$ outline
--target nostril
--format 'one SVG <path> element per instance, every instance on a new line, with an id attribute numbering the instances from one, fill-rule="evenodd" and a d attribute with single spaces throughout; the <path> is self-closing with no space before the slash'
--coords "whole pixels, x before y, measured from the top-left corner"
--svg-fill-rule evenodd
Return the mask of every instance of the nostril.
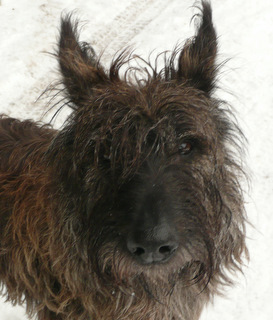
<path id="1" fill-rule="evenodd" d="M 168 253 L 171 252 L 171 247 L 169 246 L 163 246 L 159 248 L 159 252 L 162 254 Z"/>
<path id="2" fill-rule="evenodd" d="M 140 256 L 145 254 L 146 250 L 145 247 L 144 247 L 140 245 L 134 241 L 133 242 L 130 238 L 127 242 L 127 247 L 130 253 L 135 256 L 140 257 Z"/>
<path id="3" fill-rule="evenodd" d="M 159 253 L 165 255 L 174 253 L 176 251 L 177 247 L 176 245 L 163 245 L 165 246 L 161 246 L 159 249 Z"/>
<path id="4" fill-rule="evenodd" d="M 140 256 L 145 253 L 145 252 L 144 248 L 138 247 L 137 247 L 133 249 L 132 253 L 137 256 Z"/>

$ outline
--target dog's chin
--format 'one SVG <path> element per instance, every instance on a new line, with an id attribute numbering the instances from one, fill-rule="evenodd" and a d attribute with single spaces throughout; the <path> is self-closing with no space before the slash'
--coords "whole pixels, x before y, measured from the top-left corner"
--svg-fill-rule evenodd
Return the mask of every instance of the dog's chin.
<path id="1" fill-rule="evenodd" d="M 207 276 L 205 272 L 205 267 L 203 262 L 191 260 L 182 265 L 176 264 L 171 260 L 165 263 L 145 265 L 129 262 L 127 260 L 114 264 L 110 265 L 104 270 L 107 274 L 107 278 L 105 278 L 107 285 L 111 288 L 113 297 L 120 291 L 126 297 L 130 297 L 143 298 L 145 295 L 149 299 L 163 303 L 175 292 L 181 292 L 187 288 L 197 285 L 196 293 L 202 292 L 202 290 L 207 286 Z"/>
<path id="2" fill-rule="evenodd" d="M 207 272 L 206 262 L 199 259 L 199 257 L 194 257 L 189 254 L 179 250 L 175 255 L 166 260 L 159 263 L 154 263 L 144 264 L 140 262 L 126 252 L 117 249 L 115 250 L 107 250 L 103 249 L 104 255 L 100 257 L 99 261 L 100 275 L 106 278 L 108 282 L 112 282 L 113 286 L 122 284 L 129 288 L 133 288 L 136 283 L 142 283 L 143 287 L 151 288 L 154 286 L 164 288 L 165 285 L 167 291 L 170 291 L 172 287 L 177 285 L 190 286 L 203 281 L 207 276 Z"/>

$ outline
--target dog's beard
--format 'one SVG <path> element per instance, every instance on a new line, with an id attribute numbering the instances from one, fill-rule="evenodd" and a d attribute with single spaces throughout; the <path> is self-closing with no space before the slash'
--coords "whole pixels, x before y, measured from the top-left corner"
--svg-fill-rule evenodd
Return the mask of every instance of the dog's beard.
<path id="1" fill-rule="evenodd" d="M 144 265 L 140 264 L 123 249 L 119 244 L 111 242 L 101 247 L 98 251 L 96 257 L 97 264 L 96 267 L 98 279 L 110 286 L 113 293 L 120 291 L 129 296 L 139 296 L 139 299 L 144 293 L 151 298 L 160 302 L 164 299 L 170 297 L 176 288 L 186 288 L 197 284 L 200 292 L 205 288 L 208 283 L 211 273 L 211 268 L 208 257 L 208 253 L 202 254 L 200 250 L 194 252 L 188 248 L 181 248 L 170 261 L 158 264 Z"/>

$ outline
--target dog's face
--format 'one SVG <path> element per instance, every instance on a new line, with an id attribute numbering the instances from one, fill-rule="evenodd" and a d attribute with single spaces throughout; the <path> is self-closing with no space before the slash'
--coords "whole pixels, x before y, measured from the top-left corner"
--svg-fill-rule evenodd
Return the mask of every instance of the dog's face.
<path id="1" fill-rule="evenodd" d="M 228 140 L 231 144 L 233 126 L 218 101 L 211 97 L 217 68 L 215 62 L 217 45 L 215 31 L 212 24 L 210 6 L 203 4 L 202 19 L 195 38 L 187 42 L 181 50 L 176 50 L 160 72 L 146 72 L 146 79 L 130 82 L 127 75 L 122 80 L 117 73 L 128 57 L 124 52 L 113 62 L 108 74 L 95 58 L 93 50 L 78 42 L 77 23 L 73 26 L 70 16 L 63 19 L 58 54 L 64 84 L 73 112 L 65 127 L 56 137 L 49 152 L 64 189 L 72 200 L 70 204 L 79 220 L 88 230 L 84 237 L 93 270 L 117 282 L 124 281 L 130 282 L 134 277 L 145 274 L 152 278 L 153 270 L 157 270 L 164 281 L 170 281 L 169 275 L 175 274 L 175 281 L 189 273 L 188 280 L 195 282 L 201 279 L 208 281 L 215 273 L 221 273 L 221 265 L 235 264 L 239 260 L 244 243 L 241 228 L 243 222 L 240 193 L 236 175 L 236 165 L 226 146 Z M 226 253 L 225 242 L 240 239 L 235 243 L 232 252 Z"/>

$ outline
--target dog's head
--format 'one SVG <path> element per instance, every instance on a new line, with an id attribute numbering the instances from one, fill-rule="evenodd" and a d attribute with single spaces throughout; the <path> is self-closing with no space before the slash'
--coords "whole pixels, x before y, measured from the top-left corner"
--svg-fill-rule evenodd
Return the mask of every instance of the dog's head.
<path id="1" fill-rule="evenodd" d="M 159 70 L 143 60 L 142 79 L 136 67 L 129 68 L 123 78 L 118 71 L 128 61 L 141 59 L 124 51 L 112 62 L 109 70 L 105 70 L 91 47 L 79 42 L 78 23 L 69 15 L 62 19 L 58 58 L 68 105 L 74 110 L 63 129 L 56 135 L 48 153 L 56 174 L 62 185 L 62 191 L 67 194 L 65 206 L 78 220 L 92 266 L 100 274 L 116 281 L 128 281 L 137 276 L 145 274 L 152 278 L 155 269 L 165 281 L 170 281 L 169 274 L 175 274 L 176 280 L 187 276 L 195 283 L 202 278 L 207 282 L 216 275 L 224 278 L 223 267 L 237 267 L 244 248 L 244 224 L 242 198 L 238 180 L 241 169 L 231 151 L 237 144 L 238 131 L 224 105 L 211 96 L 215 87 L 217 42 L 210 5 L 203 0 L 196 35 L 191 39 L 186 41 L 183 47 L 175 50 L 165 61 L 163 68 Z"/>

